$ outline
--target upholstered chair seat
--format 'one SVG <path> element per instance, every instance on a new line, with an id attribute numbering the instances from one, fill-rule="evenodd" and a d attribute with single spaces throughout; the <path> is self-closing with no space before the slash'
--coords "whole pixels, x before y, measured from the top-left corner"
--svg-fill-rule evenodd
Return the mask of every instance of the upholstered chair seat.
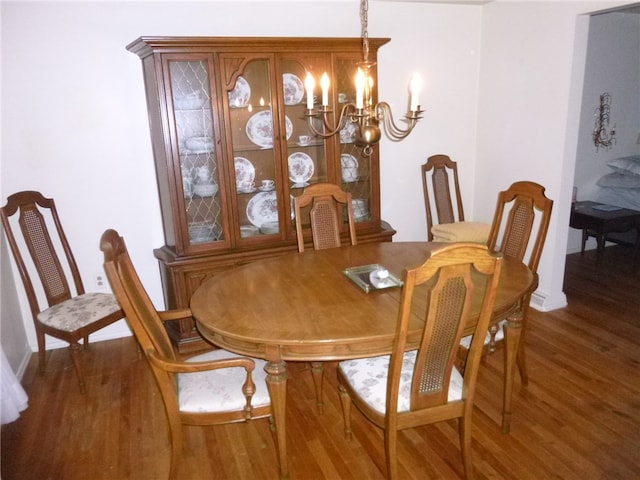
<path id="1" fill-rule="evenodd" d="M 344 361 L 339 363 L 338 368 L 351 387 L 365 402 L 382 415 L 386 414 L 387 383 L 390 359 L 390 355 Z M 397 412 L 405 412 L 410 411 L 411 383 L 416 359 L 417 349 L 404 353 L 402 369 L 400 377 Z M 448 395 L 448 402 L 462 399 L 462 392 L 463 378 L 459 371 L 454 367 L 451 373 Z"/>
<path id="2" fill-rule="evenodd" d="M 190 373 L 181 373 L 177 375 L 178 385 L 179 409 L 183 412 L 220 412 L 243 409 L 246 404 L 246 398 L 242 391 L 242 387 L 246 379 L 246 370 L 240 366 L 222 369 Z M 266 382 L 265 360 L 253 359 L 256 367 L 253 371 L 253 379 L 256 389 L 251 402 L 253 407 L 266 406 L 271 403 Z M 234 358 L 244 358 L 239 355 L 222 349 L 218 349 L 189 358 L 186 362 L 191 363 Z"/>
<path id="3" fill-rule="evenodd" d="M 95 292 L 91 292 L 74 297 L 48 308 L 37 314 L 37 319 L 43 324 L 59 330 L 70 332 L 80 329 L 89 325 L 102 318 L 120 311 L 121 308 L 114 295 L 106 293 Z"/>

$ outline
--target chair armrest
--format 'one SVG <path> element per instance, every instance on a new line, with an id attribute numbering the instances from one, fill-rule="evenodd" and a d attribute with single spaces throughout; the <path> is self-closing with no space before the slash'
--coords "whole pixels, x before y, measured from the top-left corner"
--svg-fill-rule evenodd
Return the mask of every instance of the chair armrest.
<path id="1" fill-rule="evenodd" d="M 249 373 L 253 371 L 255 367 L 255 363 L 252 359 L 247 357 L 237 358 L 233 358 L 200 362 L 168 361 L 161 358 L 156 354 L 155 350 L 147 350 L 147 355 L 151 363 L 156 367 L 168 372 L 179 373 L 189 373 L 212 370 L 235 367 L 242 367 Z"/>
<path id="2" fill-rule="evenodd" d="M 161 320 L 164 322 L 172 320 L 179 320 L 193 317 L 192 316 L 192 311 L 188 308 L 184 308 L 182 309 L 178 309 L 162 311 L 158 311 L 158 314 Z"/>

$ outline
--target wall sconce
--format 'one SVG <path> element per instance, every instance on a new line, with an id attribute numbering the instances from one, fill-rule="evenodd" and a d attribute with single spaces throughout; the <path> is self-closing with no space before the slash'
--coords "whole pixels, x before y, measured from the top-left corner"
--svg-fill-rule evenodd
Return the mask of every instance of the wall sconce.
<path id="1" fill-rule="evenodd" d="M 601 146 L 608 150 L 616 142 L 615 135 L 615 125 L 607 131 L 610 121 L 610 110 L 611 96 L 606 92 L 600 95 L 600 104 L 598 108 L 597 107 L 594 114 L 595 120 L 595 126 L 592 136 L 597 152 Z"/>

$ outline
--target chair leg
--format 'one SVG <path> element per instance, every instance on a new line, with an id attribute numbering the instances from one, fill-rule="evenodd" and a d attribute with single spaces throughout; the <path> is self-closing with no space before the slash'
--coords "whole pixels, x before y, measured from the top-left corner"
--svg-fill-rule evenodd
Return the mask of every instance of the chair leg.
<path id="1" fill-rule="evenodd" d="M 387 473 L 387 480 L 394 480 L 398 478 L 397 457 L 397 439 L 398 431 L 394 428 L 390 429 L 386 428 L 384 433 L 385 449 Z"/>
<path id="2" fill-rule="evenodd" d="M 527 319 L 530 299 L 528 298 L 522 308 L 522 324 L 520 336 L 519 346 L 517 354 L 516 361 L 521 379 L 522 385 L 524 386 L 528 385 L 528 375 L 526 365 L 526 348 L 525 348 L 527 329 Z"/>
<path id="3" fill-rule="evenodd" d="M 472 417 L 470 412 L 459 419 L 459 429 L 461 452 L 465 476 L 467 480 L 473 480 L 473 468 L 471 450 Z"/>
<path id="4" fill-rule="evenodd" d="M 344 429 L 345 437 L 348 441 L 352 439 L 351 419 L 350 411 L 351 413 L 351 399 L 345 388 L 340 384 L 338 384 L 339 395 L 342 407 L 343 415 Z"/>
<path id="5" fill-rule="evenodd" d="M 46 364 L 46 353 L 45 334 L 38 329 L 36 332 L 37 339 L 38 349 L 39 369 L 40 373 L 44 373 Z"/>
<path id="6" fill-rule="evenodd" d="M 528 375 L 526 367 L 526 357 L 524 339 L 526 333 L 526 329 L 523 324 L 522 334 L 521 332 L 521 338 L 516 360 L 523 387 L 528 385 Z"/>
<path id="7" fill-rule="evenodd" d="M 311 371 L 313 379 L 315 389 L 316 397 L 316 404 L 318 409 L 321 414 L 324 408 L 323 397 L 323 370 L 324 364 L 321 362 L 311 362 Z"/>
<path id="8" fill-rule="evenodd" d="M 490 340 L 487 347 L 488 353 L 494 353 L 497 347 L 496 340 L 496 336 L 500 328 L 500 324 L 499 323 L 489 327 Z"/>
<path id="9" fill-rule="evenodd" d="M 76 342 L 70 344 L 69 348 L 79 384 L 81 393 L 86 393 L 84 378 L 81 366 L 80 354 L 83 347 Z"/>
<path id="10" fill-rule="evenodd" d="M 173 425 L 170 419 L 170 433 L 171 447 L 170 466 L 168 478 L 170 480 L 175 479 L 177 474 L 177 467 L 181 459 L 183 446 L 183 437 L 182 426 L 181 424 Z"/>

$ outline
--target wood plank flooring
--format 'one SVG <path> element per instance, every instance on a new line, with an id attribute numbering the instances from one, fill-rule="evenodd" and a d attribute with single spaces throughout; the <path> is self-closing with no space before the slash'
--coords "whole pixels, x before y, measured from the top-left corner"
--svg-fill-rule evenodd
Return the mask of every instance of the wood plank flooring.
<path id="1" fill-rule="evenodd" d="M 596 276 L 594 252 L 568 255 L 565 288 L 570 306 L 547 314 L 532 310 L 526 339 L 530 385 L 523 389 L 517 379 L 511 433 L 505 436 L 500 430 L 502 351 L 486 358 L 480 370 L 476 407 L 474 411 L 473 451 L 476 479 L 563 479 L 565 480 L 640 478 L 640 272 L 631 273 L 629 248 L 609 247 L 602 270 Z M 134 340 L 130 338 L 92 344 L 84 354 L 88 394 L 80 395 L 67 349 L 50 351 L 47 373 L 39 375 L 35 354 L 22 381 L 30 397 L 29 407 L 16 422 L 1 427 L 1 476 L 5 480 L 163 479 L 168 473 L 169 444 L 168 431 L 162 403 L 146 361 L 138 357 Z M 315 408 L 313 385 L 307 364 L 290 364 L 287 420 L 291 479 L 384 479 L 384 452 L 381 432 L 354 411 L 354 438 L 350 443 L 343 438 L 340 404 L 336 390 L 335 364 L 326 363 L 325 413 L 320 415 Z M 187 445 L 178 475 L 182 479 L 277 479 L 275 447 L 265 419 L 250 423 L 208 428 L 185 427 Z M 409 430 L 400 435 L 399 462 L 402 479 L 463 479 L 456 423 L 448 422 Z"/>

